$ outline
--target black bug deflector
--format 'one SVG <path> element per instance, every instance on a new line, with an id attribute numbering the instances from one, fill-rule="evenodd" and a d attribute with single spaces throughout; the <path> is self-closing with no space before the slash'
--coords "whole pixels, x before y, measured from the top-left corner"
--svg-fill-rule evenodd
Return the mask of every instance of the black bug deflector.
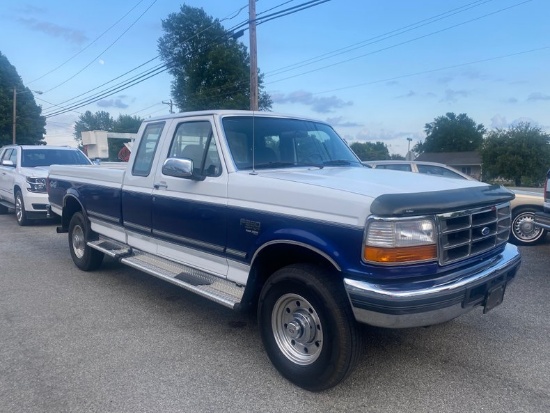
<path id="1" fill-rule="evenodd" d="M 376 215 L 381 216 L 404 216 L 417 215 L 438 214 L 463 209 L 467 209 L 498 204 L 511 201 L 515 195 L 510 191 L 499 185 L 492 185 L 442 191 L 393 194 L 385 194 L 376 198 L 371 205 L 371 212 Z"/>

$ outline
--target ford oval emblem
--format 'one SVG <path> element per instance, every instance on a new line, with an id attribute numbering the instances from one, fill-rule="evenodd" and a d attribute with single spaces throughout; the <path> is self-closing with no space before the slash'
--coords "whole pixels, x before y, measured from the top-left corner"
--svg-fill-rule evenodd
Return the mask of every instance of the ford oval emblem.
<path id="1" fill-rule="evenodd" d="M 483 227 L 481 230 L 481 234 L 484 236 L 489 235 L 490 231 L 490 228 L 488 227 Z"/>

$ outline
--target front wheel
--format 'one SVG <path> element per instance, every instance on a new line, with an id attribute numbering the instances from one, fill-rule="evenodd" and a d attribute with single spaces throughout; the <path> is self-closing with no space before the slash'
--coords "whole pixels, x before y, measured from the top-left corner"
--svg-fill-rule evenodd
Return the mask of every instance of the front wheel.
<path id="1" fill-rule="evenodd" d="M 353 369 L 361 353 L 362 347 L 362 335 L 354 318 L 340 278 L 336 275 L 320 267 L 306 264 L 298 264 L 283 268 L 272 275 L 267 281 L 261 292 L 259 303 L 258 318 L 262 339 L 270 360 L 280 373 L 291 382 L 307 390 L 320 391 L 334 386 L 346 378 Z"/>
<path id="2" fill-rule="evenodd" d="M 541 228 L 534 225 L 534 221 L 535 213 L 539 210 L 535 209 L 526 207 L 528 208 L 520 208 L 514 211 L 513 210 L 511 228 L 510 241 L 515 244 L 520 245 L 533 245 L 542 242 L 546 235 L 546 231 Z"/>
<path id="3" fill-rule="evenodd" d="M 104 255 L 103 253 L 88 246 L 87 242 L 90 238 L 92 232 L 84 215 L 80 212 L 76 212 L 72 217 L 69 225 L 68 238 L 69 246 L 72 259 L 77 267 L 84 271 L 91 271 L 96 269 L 101 265 Z"/>
<path id="4" fill-rule="evenodd" d="M 15 213 L 17 222 L 20 226 L 24 226 L 28 224 L 28 220 L 23 198 L 21 191 L 17 190 L 15 194 Z"/>

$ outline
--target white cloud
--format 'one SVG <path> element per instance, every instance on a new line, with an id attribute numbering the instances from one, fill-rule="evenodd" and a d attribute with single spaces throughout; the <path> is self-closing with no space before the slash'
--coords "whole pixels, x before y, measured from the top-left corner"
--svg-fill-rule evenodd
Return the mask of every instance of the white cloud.
<path id="1" fill-rule="evenodd" d="M 527 99 L 529 101 L 546 101 L 550 100 L 550 95 L 541 93 L 542 92 L 534 92 L 530 94 Z"/>
<path id="2" fill-rule="evenodd" d="M 299 103 L 311 107 L 312 110 L 318 113 L 327 113 L 331 112 L 335 109 L 353 105 L 353 102 L 349 101 L 344 101 L 336 96 L 324 97 L 316 97 L 310 92 L 300 90 L 288 94 L 280 93 L 273 93 L 271 96 L 274 104 Z"/>

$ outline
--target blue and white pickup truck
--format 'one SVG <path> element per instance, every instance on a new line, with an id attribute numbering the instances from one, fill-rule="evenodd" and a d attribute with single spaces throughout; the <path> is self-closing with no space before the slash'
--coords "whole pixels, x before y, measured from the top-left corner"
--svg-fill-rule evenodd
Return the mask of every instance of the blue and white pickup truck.
<path id="1" fill-rule="evenodd" d="M 392 328 L 425 326 L 448 321 L 478 306 L 486 312 L 502 302 L 506 287 L 515 276 L 521 259 L 516 247 L 507 243 L 510 229 L 510 204 L 513 194 L 501 187 L 470 181 L 366 168 L 328 123 L 264 112 L 232 111 L 207 111 L 176 114 L 144 121 L 138 133 L 126 170 L 92 166 L 86 167 L 52 166 L 47 183 L 51 211 L 62 217 L 58 232 L 68 232 L 69 250 L 75 264 L 84 271 L 97 269 L 105 255 L 233 309 L 256 309 L 261 336 L 269 358 L 284 377 L 307 390 L 318 391 L 336 385 L 350 373 L 362 350 L 362 324 Z"/>

